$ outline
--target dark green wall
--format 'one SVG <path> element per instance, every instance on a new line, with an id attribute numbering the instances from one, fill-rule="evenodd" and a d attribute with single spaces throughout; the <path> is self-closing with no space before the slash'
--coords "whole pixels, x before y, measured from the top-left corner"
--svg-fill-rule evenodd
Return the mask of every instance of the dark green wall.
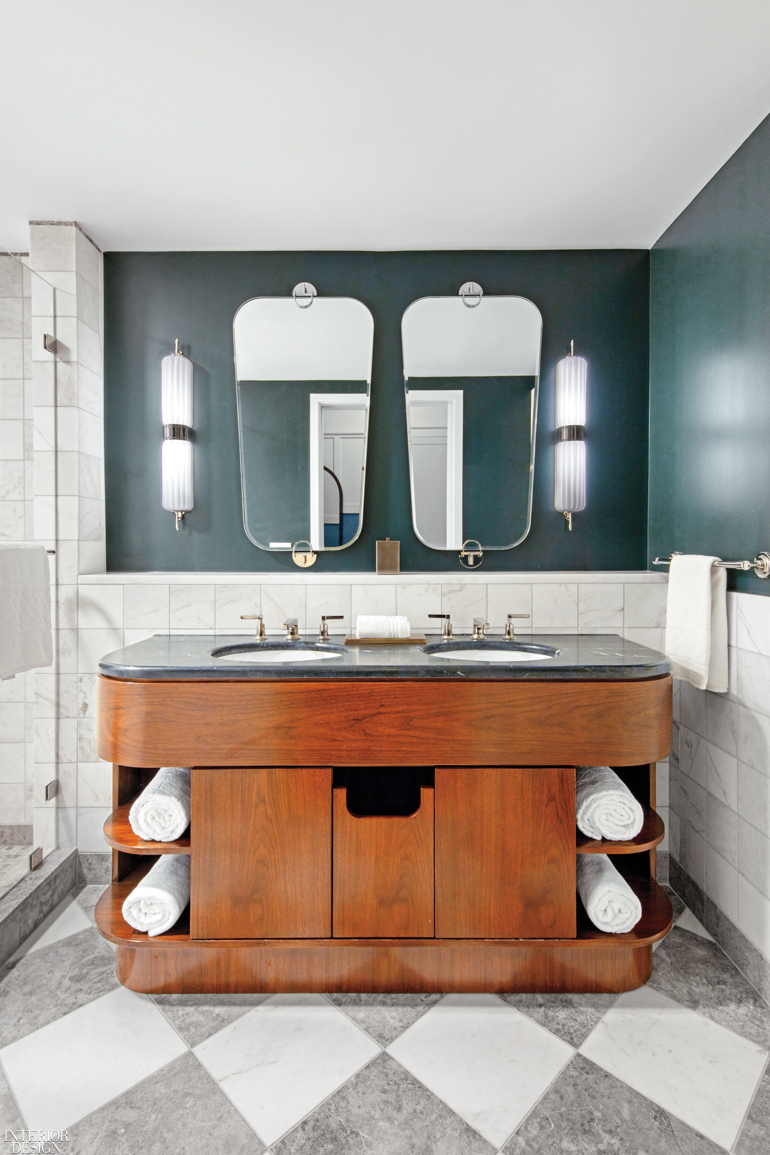
<path id="1" fill-rule="evenodd" d="M 770 122 L 767 118 L 656 243 L 651 254 L 650 443 L 649 558 L 673 551 L 715 554 L 726 559 L 752 559 L 758 551 L 770 549 Z M 733 588 L 770 595 L 770 583 L 749 575 L 727 573 Z"/>
<path id="2" fill-rule="evenodd" d="M 105 253 L 105 428 L 108 569 L 113 571 L 180 570 L 297 572 L 288 554 L 270 554 L 253 546 L 243 531 L 231 322 L 238 305 L 254 295 L 287 295 L 298 281 L 310 280 L 321 295 L 348 295 L 364 301 L 376 319 L 370 433 L 363 533 L 348 550 L 320 555 L 313 572 L 374 571 L 374 540 L 388 536 L 400 540 L 403 571 L 461 570 L 455 552 L 434 552 L 417 541 L 411 523 L 400 335 L 401 314 L 412 301 L 426 295 L 455 294 L 464 281 L 477 280 L 489 294 L 518 293 L 534 301 L 543 315 L 544 329 L 532 530 L 519 548 L 485 555 L 484 570 L 616 570 L 644 568 L 646 555 L 649 253 L 640 250 L 586 251 L 343 252 Z M 195 363 L 195 506 L 178 534 L 160 503 L 160 359 L 172 350 L 175 337 Z M 588 446 L 588 506 L 569 534 L 563 517 L 553 509 L 554 368 L 572 339 L 589 364 Z"/>

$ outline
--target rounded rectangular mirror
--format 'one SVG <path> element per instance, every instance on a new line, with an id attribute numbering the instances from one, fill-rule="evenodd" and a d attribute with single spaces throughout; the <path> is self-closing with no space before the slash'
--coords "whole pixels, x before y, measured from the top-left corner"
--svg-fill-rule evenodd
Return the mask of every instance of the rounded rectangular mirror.
<path id="1" fill-rule="evenodd" d="M 300 541 L 309 542 L 315 551 L 344 548 L 357 539 L 362 526 L 374 324 L 371 313 L 361 301 L 349 298 L 320 298 L 314 295 L 286 298 L 255 298 L 242 304 L 235 314 L 233 330 L 244 525 L 248 538 L 261 549 L 284 552 Z"/>
<path id="2" fill-rule="evenodd" d="M 476 295 L 422 298 L 409 305 L 402 318 L 402 338 L 413 526 L 423 544 L 438 550 L 459 550 L 467 539 L 476 539 L 484 551 L 516 547 L 526 536 L 530 529 L 542 327 L 542 317 L 533 303 L 519 296 L 484 296 L 475 285 Z"/>

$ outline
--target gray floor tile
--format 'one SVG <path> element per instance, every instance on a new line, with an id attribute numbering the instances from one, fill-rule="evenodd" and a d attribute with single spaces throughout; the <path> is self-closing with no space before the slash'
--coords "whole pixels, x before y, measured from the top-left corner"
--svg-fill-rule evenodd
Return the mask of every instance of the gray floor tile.
<path id="1" fill-rule="evenodd" d="M 571 1061 L 502 1150 L 508 1155 L 612 1155 L 724 1155 L 724 1150 L 582 1056 L 577 1054 Z"/>
<path id="2" fill-rule="evenodd" d="M 506 994 L 501 996 L 507 1003 L 577 1049 L 616 999 L 616 994 Z"/>
<path id="3" fill-rule="evenodd" d="M 77 902 L 92 921 L 94 921 L 94 909 L 99 898 L 106 888 L 105 884 L 87 884 L 78 887 L 74 894 Z"/>
<path id="4" fill-rule="evenodd" d="M 493 1147 L 388 1055 L 381 1054 L 319 1107 L 291 1132 L 271 1148 L 272 1155 L 493 1155 Z"/>
<path id="5" fill-rule="evenodd" d="M 668 885 L 663 885 L 662 889 L 665 891 L 671 902 L 673 910 L 673 916 L 672 920 L 674 923 L 685 908 L 685 903 L 675 891 Z"/>
<path id="6" fill-rule="evenodd" d="M 21 1129 L 24 1125 L 9 1086 L 1 1069 L 0 1071 L 0 1144 L 5 1141 L 5 1129 Z M 10 1153 L 12 1139 L 7 1148 Z"/>
<path id="7" fill-rule="evenodd" d="M 113 951 L 96 930 L 84 930 L 76 934 L 33 952 L 14 963 L 9 963 L 0 969 L 0 1047 L 5 1046 L 97 998 L 118 986 L 114 973 L 115 961 Z"/>
<path id="8" fill-rule="evenodd" d="M 156 996 L 155 1000 L 165 1016 L 191 1048 L 196 1046 L 248 1012 L 254 1006 L 266 1000 L 267 994 L 245 995 Z M 180 1000 L 176 1002 L 164 1001 L 169 999 Z"/>
<path id="9" fill-rule="evenodd" d="M 74 1155 L 204 1155 L 225 1151 L 234 1155 L 260 1155 L 266 1148 L 193 1055 L 182 1056 L 69 1129 L 70 1147 Z"/>
<path id="10" fill-rule="evenodd" d="M 770 1050 L 770 1010 L 751 985 L 739 972 L 717 944 L 685 930 L 675 927 L 654 953 L 653 970 L 649 985 L 683 1005 L 697 1011 L 723 1026 Z"/>
<path id="11" fill-rule="evenodd" d="M 382 1046 L 386 1047 L 397 1038 L 441 998 L 441 994 L 333 994 L 326 996 L 351 1019 Z"/>
<path id="12" fill-rule="evenodd" d="M 766 1070 L 765 1074 L 760 1084 L 739 1137 L 738 1141 L 734 1148 L 735 1155 L 766 1155 L 770 1146 L 770 1070 Z"/>

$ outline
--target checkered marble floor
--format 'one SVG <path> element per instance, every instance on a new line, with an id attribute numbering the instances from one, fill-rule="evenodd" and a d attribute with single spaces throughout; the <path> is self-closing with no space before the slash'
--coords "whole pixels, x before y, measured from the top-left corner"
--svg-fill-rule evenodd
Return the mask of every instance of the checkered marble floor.
<path id="1" fill-rule="evenodd" d="M 0 972 L 0 1154 L 11 1149 L 4 1128 L 67 1129 L 69 1155 L 205 1155 L 223 1150 L 235 1155 L 550 1155 L 659 1155 L 766 1154 L 770 1148 L 770 1010 L 675 895 L 676 927 L 656 949 L 654 975 L 644 988 L 621 995 L 342 995 L 144 996 L 127 991 L 114 980 L 112 949 L 93 928 L 92 912 L 100 887 L 86 887 L 59 907 Z"/>

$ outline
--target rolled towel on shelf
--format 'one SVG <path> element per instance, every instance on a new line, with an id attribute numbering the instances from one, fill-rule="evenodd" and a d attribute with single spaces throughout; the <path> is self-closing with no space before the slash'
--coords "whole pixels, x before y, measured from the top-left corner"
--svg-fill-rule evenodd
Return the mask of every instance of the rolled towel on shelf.
<path id="1" fill-rule="evenodd" d="M 144 878 L 125 899 L 122 908 L 122 916 L 131 927 L 152 937 L 170 930 L 177 922 L 190 901 L 190 856 L 185 854 L 163 854 Z"/>
<path id="2" fill-rule="evenodd" d="M 149 841 L 171 841 L 180 837 L 189 826 L 191 805 L 191 768 L 175 767 L 162 767 L 133 803 L 129 812 L 129 823 L 136 836 Z"/>
<path id="3" fill-rule="evenodd" d="M 356 637 L 361 638 L 409 638 L 411 630 L 409 620 L 405 616 L 369 615 L 358 615 L 356 621 Z"/>
<path id="4" fill-rule="evenodd" d="M 644 812 L 642 806 L 619 776 L 608 766 L 581 766 L 576 768 L 576 823 L 581 832 L 589 838 L 625 841 L 632 839 L 641 831 L 644 820 Z"/>
<path id="5" fill-rule="evenodd" d="M 642 918 L 642 909 L 640 901 L 632 889 L 613 864 L 609 856 L 601 854 L 579 854 L 576 861 L 577 889 L 589 919 L 597 929 L 609 933 L 628 933 Z"/>

